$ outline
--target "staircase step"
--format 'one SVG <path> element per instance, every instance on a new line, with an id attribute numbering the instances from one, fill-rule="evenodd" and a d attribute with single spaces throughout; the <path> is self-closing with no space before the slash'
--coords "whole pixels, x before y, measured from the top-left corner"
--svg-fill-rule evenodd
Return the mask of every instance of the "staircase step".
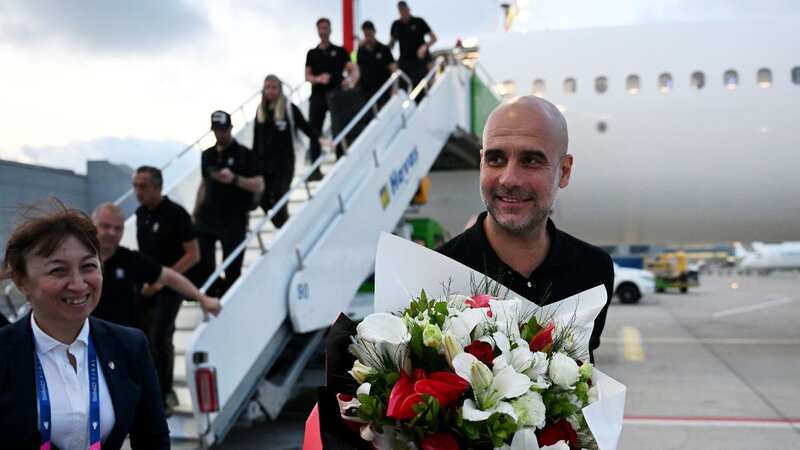
<path id="1" fill-rule="evenodd" d="M 203 311 L 196 302 L 190 301 L 185 301 L 178 313 L 175 324 L 176 326 L 176 330 L 190 331 L 195 329 L 203 320 Z"/>
<path id="2" fill-rule="evenodd" d="M 174 362 L 174 368 L 173 373 L 174 377 L 182 377 L 185 381 L 186 377 L 186 360 L 185 355 L 175 355 Z"/>

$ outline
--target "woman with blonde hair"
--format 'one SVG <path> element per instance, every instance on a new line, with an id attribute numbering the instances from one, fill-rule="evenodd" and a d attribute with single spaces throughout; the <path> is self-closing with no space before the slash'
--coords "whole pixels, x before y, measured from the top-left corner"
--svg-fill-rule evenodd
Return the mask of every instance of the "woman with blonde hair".
<path id="1" fill-rule="evenodd" d="M 283 92 L 282 82 L 277 76 L 270 74 L 265 78 L 262 93 L 262 99 L 257 110 L 254 131 L 253 148 L 259 160 L 265 183 L 265 189 L 261 198 L 260 205 L 266 214 L 281 198 L 288 190 L 294 175 L 295 161 L 295 151 L 294 147 L 295 129 L 301 129 L 310 140 L 319 138 L 311 128 L 298 107 L 290 102 Z M 289 218 L 287 203 L 272 218 L 273 224 L 279 229 Z"/>
<path id="2" fill-rule="evenodd" d="M 24 221 L 12 231 L 6 245 L 2 268 L 3 278 L 10 277 L 31 304 L 31 314 L 0 330 L 0 405 L 0 434 L 3 448 L 24 449 L 57 448 L 61 450 L 120 449 L 127 436 L 132 449 L 165 450 L 170 448 L 169 432 L 164 414 L 158 380 L 144 334 L 139 330 L 118 325 L 90 316 L 100 300 L 103 280 L 97 232 L 90 218 L 80 211 L 67 209 L 58 203 L 56 210 Z M 113 302 L 114 298 L 103 298 L 104 302 Z"/>

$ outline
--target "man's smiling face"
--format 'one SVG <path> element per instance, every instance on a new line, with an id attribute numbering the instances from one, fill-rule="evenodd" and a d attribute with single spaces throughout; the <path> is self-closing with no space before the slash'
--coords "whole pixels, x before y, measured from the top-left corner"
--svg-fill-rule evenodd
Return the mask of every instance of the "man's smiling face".
<path id="1" fill-rule="evenodd" d="M 529 96 L 515 99 L 494 111 L 487 121 L 481 155 L 480 181 L 481 195 L 490 215 L 501 228 L 514 233 L 527 233 L 545 222 L 553 206 L 558 189 L 568 186 L 573 156 L 566 154 L 566 127 L 556 108 L 547 102 L 536 97 Z"/>

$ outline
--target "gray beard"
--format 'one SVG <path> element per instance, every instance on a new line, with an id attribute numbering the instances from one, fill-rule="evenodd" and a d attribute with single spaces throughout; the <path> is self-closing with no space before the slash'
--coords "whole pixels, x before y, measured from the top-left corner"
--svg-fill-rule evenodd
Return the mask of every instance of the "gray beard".
<path id="1" fill-rule="evenodd" d="M 514 224 L 507 223 L 502 220 L 491 202 L 486 197 L 481 190 L 481 196 L 484 204 L 489 214 L 502 229 L 510 234 L 521 235 L 527 234 L 545 223 L 552 211 L 552 208 L 543 208 L 538 205 L 538 199 L 534 194 L 534 201 L 537 205 L 530 215 L 522 223 Z"/>

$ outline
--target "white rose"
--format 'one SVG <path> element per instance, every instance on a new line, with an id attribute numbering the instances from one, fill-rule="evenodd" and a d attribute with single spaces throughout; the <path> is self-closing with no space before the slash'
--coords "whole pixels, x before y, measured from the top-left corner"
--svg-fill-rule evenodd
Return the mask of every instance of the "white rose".
<path id="1" fill-rule="evenodd" d="M 540 394 L 536 392 L 529 392 L 522 396 L 510 402 L 518 417 L 518 425 L 525 426 L 531 426 L 537 428 L 544 428 L 546 418 L 545 415 L 546 409 Z"/>
<path id="2" fill-rule="evenodd" d="M 576 362 L 571 358 L 561 353 L 555 353 L 551 359 L 548 372 L 551 380 L 557 385 L 565 389 L 570 389 L 576 384 L 579 378 L 579 368 Z"/>

